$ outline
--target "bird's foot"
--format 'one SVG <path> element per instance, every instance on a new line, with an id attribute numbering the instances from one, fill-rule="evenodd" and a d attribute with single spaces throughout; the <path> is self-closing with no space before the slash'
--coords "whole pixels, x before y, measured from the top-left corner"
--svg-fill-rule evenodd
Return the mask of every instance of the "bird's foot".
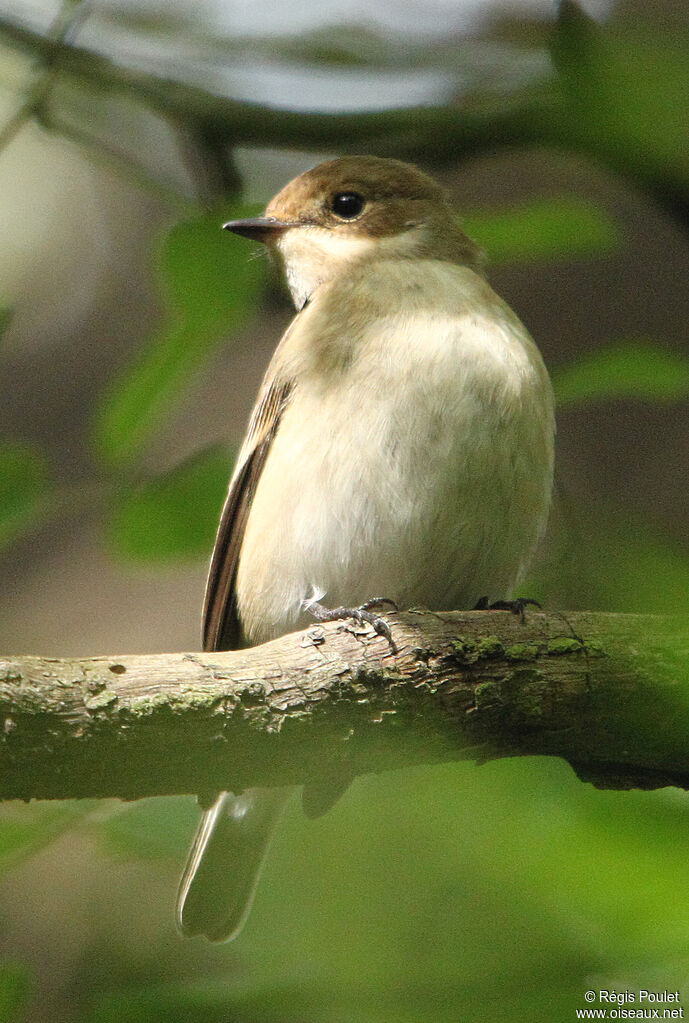
<path id="1" fill-rule="evenodd" d="M 318 621 L 323 622 L 352 619 L 360 625 L 368 624 L 373 628 L 374 632 L 387 640 L 393 654 L 397 653 L 397 647 L 392 637 L 390 626 L 384 618 L 374 613 L 372 609 L 383 604 L 390 604 L 393 610 L 397 610 L 396 604 L 388 598 L 374 598 L 356 608 L 342 607 L 331 609 L 324 606 L 318 600 L 312 599 L 303 602 L 304 610 L 313 615 Z"/>
<path id="2" fill-rule="evenodd" d="M 534 606 L 540 609 L 542 605 L 536 600 L 529 598 L 518 598 L 511 600 L 499 600 L 489 604 L 487 597 L 481 597 L 475 606 L 473 610 L 507 610 L 520 617 L 521 621 L 525 622 L 525 610 L 527 606 Z"/>

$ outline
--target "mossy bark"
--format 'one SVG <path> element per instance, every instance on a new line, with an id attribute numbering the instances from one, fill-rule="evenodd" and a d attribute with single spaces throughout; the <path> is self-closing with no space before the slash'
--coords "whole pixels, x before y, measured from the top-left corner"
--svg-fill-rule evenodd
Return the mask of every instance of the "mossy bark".
<path id="1" fill-rule="evenodd" d="M 435 613 L 419 611 L 389 616 L 399 653 L 393 655 L 385 639 L 335 624 L 316 627 L 249 650 L 223 653 L 187 653 L 61 660 L 33 657 L 0 658 L 0 798 L 136 797 L 306 782 L 329 773 L 359 774 L 414 764 L 532 754 L 556 755 L 570 761 L 580 775 L 604 787 L 657 787 L 670 784 L 689 787 L 689 623 L 681 619 L 585 613 L 528 615 L 525 624 L 507 612 Z"/>

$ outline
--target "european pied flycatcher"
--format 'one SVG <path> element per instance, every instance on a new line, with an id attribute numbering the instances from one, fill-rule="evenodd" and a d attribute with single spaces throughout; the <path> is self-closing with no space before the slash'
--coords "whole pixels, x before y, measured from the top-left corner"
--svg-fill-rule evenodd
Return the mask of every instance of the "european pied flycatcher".
<path id="1" fill-rule="evenodd" d="M 322 164 L 291 181 L 270 203 L 263 217 L 226 223 L 226 229 L 267 244 L 281 268 L 298 311 L 279 344 L 266 373 L 230 485 L 212 558 L 204 615 L 204 649 L 225 650 L 264 642 L 312 622 L 307 609 L 324 612 L 323 605 L 357 607 L 380 595 L 403 608 L 421 604 L 435 610 L 472 609 L 482 598 L 507 599 L 527 566 L 546 524 L 552 488 L 554 425 L 552 389 L 541 356 L 522 323 L 484 280 L 480 249 L 462 232 L 442 187 L 412 164 L 371 157 L 347 157 Z M 181 883 L 178 917 L 182 931 L 224 941 L 237 934 L 247 915 L 270 835 L 286 799 L 286 789 L 224 794 L 204 816 Z M 312 814 L 327 808 L 347 785 L 325 793 L 305 791 L 305 806 Z"/>

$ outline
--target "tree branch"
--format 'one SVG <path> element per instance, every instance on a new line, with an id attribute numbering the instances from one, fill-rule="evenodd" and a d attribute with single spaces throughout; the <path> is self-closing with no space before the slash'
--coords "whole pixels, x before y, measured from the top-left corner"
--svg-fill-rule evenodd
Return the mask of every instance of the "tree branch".
<path id="1" fill-rule="evenodd" d="M 542 92 L 532 90 L 511 100 L 504 97 L 475 109 L 430 106 L 346 114 L 304 113 L 278 109 L 255 103 L 230 99 L 187 83 L 124 67 L 95 52 L 76 45 L 64 45 L 5 18 L 0 18 L 0 38 L 57 66 L 61 72 L 99 92 L 128 94 L 184 130 L 192 123 L 215 139 L 223 138 L 226 146 L 294 147 L 345 152 L 366 151 L 377 155 L 455 159 L 503 144 L 525 144 L 542 140 L 547 125 L 559 123 L 560 98 L 552 89 Z"/>
<path id="2" fill-rule="evenodd" d="M 689 624 L 682 619 L 585 613 L 528 615 L 525 624 L 507 612 L 409 613 L 388 616 L 400 651 L 394 657 L 384 639 L 335 624 L 320 626 L 244 651 L 58 660 L 34 657 L 7 658 L 0 666 L 0 798 L 137 797 L 305 782 L 332 773 L 353 775 L 415 764 L 533 754 L 558 755 L 568 760 L 582 777 L 608 788 L 689 786 Z"/>

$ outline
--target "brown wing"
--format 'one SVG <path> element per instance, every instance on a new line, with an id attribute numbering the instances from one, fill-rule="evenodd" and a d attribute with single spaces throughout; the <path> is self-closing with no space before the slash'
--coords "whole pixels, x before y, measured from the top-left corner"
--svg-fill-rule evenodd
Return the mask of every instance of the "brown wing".
<path id="1" fill-rule="evenodd" d="M 242 633 L 236 604 L 235 581 L 241 546 L 252 501 L 260 476 L 292 389 L 292 383 L 273 379 L 265 383 L 251 418 L 247 435 L 241 450 L 222 513 L 212 557 L 206 591 L 203 619 L 203 647 L 206 651 L 238 648 L 242 642 Z"/>

